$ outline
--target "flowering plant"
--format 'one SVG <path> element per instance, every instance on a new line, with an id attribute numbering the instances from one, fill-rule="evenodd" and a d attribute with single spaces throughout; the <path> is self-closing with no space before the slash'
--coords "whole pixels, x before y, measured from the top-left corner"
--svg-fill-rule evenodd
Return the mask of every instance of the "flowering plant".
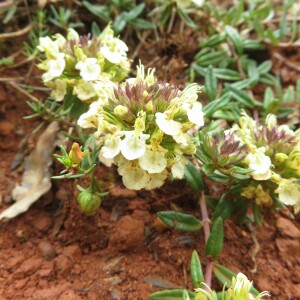
<path id="1" fill-rule="evenodd" d="M 168 175 L 172 174 L 174 178 L 182 178 L 184 174 L 184 167 L 188 162 L 186 156 L 195 153 L 196 149 L 193 141 L 188 132 L 192 127 L 204 125 L 204 117 L 202 111 L 202 105 L 197 101 L 200 88 L 197 84 L 193 84 L 181 91 L 176 87 L 165 82 L 159 82 L 154 75 L 154 69 L 149 69 L 145 75 L 144 65 L 140 65 L 137 69 L 137 77 L 129 79 L 111 91 L 108 100 L 104 97 L 91 104 L 89 110 L 79 118 L 78 125 L 84 128 L 95 128 L 95 140 L 101 148 L 100 153 L 100 159 L 104 162 L 109 164 L 113 163 L 117 165 L 119 174 L 123 177 L 123 183 L 128 188 L 138 190 L 142 188 L 151 189 L 162 186 Z"/>
<path id="2" fill-rule="evenodd" d="M 264 124 L 260 126 L 250 117 L 243 111 L 238 123 L 218 137 L 210 136 L 203 137 L 200 133 L 200 145 L 197 153 L 197 157 L 202 163 L 204 172 L 213 179 L 227 182 L 234 179 L 236 183 L 242 180 L 244 181 L 243 187 L 240 188 L 240 195 L 247 199 L 254 199 L 257 205 L 262 205 L 271 206 L 274 202 L 278 205 L 293 205 L 296 213 L 300 210 L 300 187 L 299 183 L 300 149 L 300 133 L 299 129 L 295 132 L 286 125 L 278 125 L 276 116 L 271 114 L 267 116 Z"/>
<path id="3" fill-rule="evenodd" d="M 42 77 L 44 84 L 52 89 L 51 93 L 51 97 L 57 101 L 62 101 L 65 97 L 67 93 L 71 93 L 81 100 L 89 103 L 94 101 L 99 97 L 105 97 L 107 88 L 119 82 L 127 76 L 130 67 L 130 63 L 127 56 L 128 47 L 124 42 L 114 36 L 114 33 L 109 24 L 100 35 L 92 37 L 89 35 L 85 36 L 81 36 L 73 29 L 69 29 L 66 38 L 59 34 L 54 35 L 52 38 L 48 37 L 40 37 L 38 49 L 45 54 L 45 59 L 37 66 L 45 72 Z"/>

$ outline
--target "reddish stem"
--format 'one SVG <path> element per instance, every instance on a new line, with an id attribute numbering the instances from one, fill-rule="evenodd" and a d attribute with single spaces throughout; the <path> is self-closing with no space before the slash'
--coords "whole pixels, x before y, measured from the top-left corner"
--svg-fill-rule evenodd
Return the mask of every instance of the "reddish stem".
<path id="1" fill-rule="evenodd" d="M 203 228 L 204 228 L 205 243 L 206 245 L 210 234 L 210 230 L 208 213 L 204 192 L 202 192 L 199 201 L 201 211 Z M 212 275 L 213 261 L 210 261 L 207 265 L 205 275 L 205 283 L 210 289 L 211 285 Z"/>

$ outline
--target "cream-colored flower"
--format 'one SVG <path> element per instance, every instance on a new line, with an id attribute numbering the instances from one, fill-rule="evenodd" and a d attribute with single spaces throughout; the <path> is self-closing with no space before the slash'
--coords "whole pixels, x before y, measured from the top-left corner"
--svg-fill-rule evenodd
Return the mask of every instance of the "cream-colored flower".
<path id="1" fill-rule="evenodd" d="M 167 171 L 165 171 L 161 173 L 156 174 L 158 173 L 152 174 L 148 174 L 148 178 L 147 182 L 144 187 L 145 189 L 150 190 L 161 187 L 164 183 L 166 179 L 168 174 Z"/>
<path id="2" fill-rule="evenodd" d="M 160 173 L 165 169 L 167 165 L 167 161 L 165 157 L 166 150 L 162 149 L 161 151 L 154 151 L 150 149 L 148 149 L 143 156 L 139 158 L 139 164 L 142 168 L 150 173 Z"/>
<path id="3" fill-rule="evenodd" d="M 257 149 L 253 152 L 248 154 L 245 159 L 245 163 L 248 164 L 249 169 L 253 169 L 253 172 L 249 174 L 256 180 L 266 180 L 270 179 L 272 174 L 270 168 L 272 164 L 271 161 L 270 157 L 269 157 L 264 154 L 266 149 L 264 148 L 266 147 L 262 147 Z"/>
<path id="4" fill-rule="evenodd" d="M 85 101 L 89 100 L 94 97 L 96 96 L 96 92 L 94 88 L 94 85 L 90 82 L 89 82 L 81 80 L 74 86 L 73 93 L 73 94 L 77 96 L 80 100 Z"/>
<path id="5" fill-rule="evenodd" d="M 46 62 L 47 73 L 46 71 L 42 76 L 43 81 L 46 82 L 47 82 L 55 78 L 60 76 L 63 72 L 65 67 L 66 62 L 65 64 L 64 54 L 60 55 L 58 55 L 56 59 L 51 59 L 47 61 Z"/>
<path id="6" fill-rule="evenodd" d="M 124 157 L 129 160 L 134 160 L 139 158 L 143 156 L 146 150 L 146 141 L 150 136 L 147 134 L 137 134 L 134 130 L 132 131 L 124 131 L 125 138 L 121 141 L 120 146 L 121 152 Z"/>
<path id="7" fill-rule="evenodd" d="M 202 110 L 202 106 L 200 102 L 194 102 L 191 107 L 186 109 L 188 118 L 190 122 L 191 122 L 201 127 L 204 125 L 204 115 Z"/>
<path id="8" fill-rule="evenodd" d="M 294 206 L 295 213 L 298 213 L 300 209 L 300 185 L 296 184 L 294 179 L 287 179 L 281 178 L 278 183 L 278 187 L 275 191 L 275 193 L 278 193 L 279 200 L 286 205 L 290 205 Z"/>
<path id="9" fill-rule="evenodd" d="M 72 28 L 69 28 L 68 31 L 67 35 L 67 39 L 70 41 L 71 40 L 75 40 L 73 41 L 79 42 L 80 38 L 79 34 Z"/>
<path id="10" fill-rule="evenodd" d="M 117 64 L 119 64 L 122 60 L 126 59 L 127 61 L 126 54 L 127 50 L 128 52 L 128 48 L 127 46 L 124 42 L 117 38 L 113 38 L 107 43 L 103 46 L 101 47 L 100 52 L 106 59 L 112 63 Z"/>
<path id="11" fill-rule="evenodd" d="M 83 80 L 90 81 L 92 81 L 97 80 L 101 72 L 101 68 L 100 67 L 97 63 L 97 59 L 95 58 L 88 58 L 84 61 L 81 61 L 76 64 L 75 68 L 78 70 L 80 70 L 80 76 L 81 76 Z"/>
<path id="12" fill-rule="evenodd" d="M 52 87 L 52 90 L 50 96 L 57 101 L 61 101 L 63 100 L 65 95 L 66 95 L 67 89 L 66 91 L 67 85 L 65 81 L 60 79 L 55 79 L 53 83 L 54 84 L 48 85 Z"/>
<path id="13" fill-rule="evenodd" d="M 59 52 L 59 47 L 57 43 L 50 38 L 51 37 L 45 36 L 47 37 L 40 37 L 39 40 L 39 44 L 37 47 L 38 50 L 42 52 L 46 52 L 49 55 L 55 57 Z"/>
<path id="14" fill-rule="evenodd" d="M 169 118 L 165 113 L 157 112 L 155 115 L 156 119 L 156 123 L 160 129 L 162 131 L 168 135 L 175 136 L 179 135 L 179 134 L 181 130 L 181 125 L 180 123 Z"/>
<path id="15" fill-rule="evenodd" d="M 120 153 L 120 146 L 121 138 L 117 135 L 108 134 L 105 139 L 105 141 L 104 145 L 101 149 L 102 156 L 105 158 L 110 159 L 114 158 L 116 156 Z"/>

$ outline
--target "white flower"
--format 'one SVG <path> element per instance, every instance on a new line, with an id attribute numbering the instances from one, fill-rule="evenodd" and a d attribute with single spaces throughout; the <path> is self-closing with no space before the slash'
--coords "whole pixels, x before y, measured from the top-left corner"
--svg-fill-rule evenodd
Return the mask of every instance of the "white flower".
<path id="1" fill-rule="evenodd" d="M 204 125 L 204 115 L 202 111 L 202 107 L 201 103 L 197 102 L 194 102 L 192 105 L 192 107 L 187 109 L 186 110 L 189 121 L 201 127 L 202 126 Z"/>
<path id="2" fill-rule="evenodd" d="M 46 37 L 40 37 L 39 40 L 39 44 L 36 48 L 42 52 L 46 52 L 47 54 L 55 57 L 59 50 L 58 44 L 49 37 L 48 36 Z"/>
<path id="3" fill-rule="evenodd" d="M 271 165 L 271 161 L 270 157 L 269 157 L 264 154 L 265 150 L 265 147 L 263 147 L 256 149 L 254 153 L 250 153 L 246 156 L 245 161 L 248 165 L 249 169 L 253 169 L 253 172 L 249 174 L 256 180 L 266 180 L 270 179 L 272 174 L 270 169 Z"/>
<path id="4" fill-rule="evenodd" d="M 114 38 L 109 40 L 105 45 L 101 47 L 100 52 L 107 60 L 114 64 L 119 64 L 122 60 L 127 59 L 126 56 L 126 51 L 128 51 L 128 48 L 126 44 L 122 41 L 117 38 Z"/>
<path id="5" fill-rule="evenodd" d="M 64 54 L 60 55 L 55 59 L 48 60 L 46 63 L 47 72 L 42 75 L 42 78 L 44 82 L 46 82 L 50 81 L 55 78 L 60 76 L 63 72 L 65 67 L 66 62 L 65 64 Z"/>
<path id="6" fill-rule="evenodd" d="M 118 171 L 119 173 L 122 177 L 123 175 L 122 180 L 126 188 L 135 190 L 139 190 L 145 187 L 147 183 L 149 180 L 149 175 L 142 169 L 137 165 L 131 162 L 126 163 L 128 164 L 118 166 Z"/>
<path id="7" fill-rule="evenodd" d="M 79 118 L 77 122 L 78 125 L 83 128 L 97 128 L 98 126 L 99 121 L 99 117 L 95 114 L 95 112 L 90 109 L 87 112 L 82 114 Z"/>
<path id="8" fill-rule="evenodd" d="M 66 93 L 66 88 L 67 86 L 65 81 L 60 79 L 56 79 L 51 86 L 52 87 L 51 96 L 51 97 L 57 101 L 61 101 L 63 100 Z"/>
<path id="9" fill-rule="evenodd" d="M 97 80 L 101 72 L 101 68 L 100 67 L 97 63 L 97 59 L 95 58 L 88 58 L 84 61 L 81 61 L 76 64 L 75 68 L 78 70 L 80 70 L 80 75 L 84 81 L 90 81 Z"/>
<path id="10" fill-rule="evenodd" d="M 124 157 L 129 160 L 132 160 L 137 159 L 143 156 L 146 150 L 146 145 L 145 141 L 150 137 L 148 134 L 140 134 L 138 135 L 134 130 L 132 131 L 124 131 L 125 137 L 121 142 L 120 145 L 121 152 Z"/>
<path id="11" fill-rule="evenodd" d="M 107 167 L 111 167 L 113 165 L 114 161 L 114 159 L 109 159 L 104 157 L 102 152 L 100 152 L 98 156 L 99 161 L 104 165 Z"/>
<path id="12" fill-rule="evenodd" d="M 96 96 L 96 93 L 93 84 L 90 82 L 84 81 L 80 81 L 74 86 L 73 93 L 75 96 L 76 94 L 78 98 L 83 101 L 88 100 Z"/>
<path id="13" fill-rule="evenodd" d="M 146 150 L 145 154 L 141 157 L 139 159 L 139 164 L 142 168 L 150 173 L 160 173 L 165 169 L 167 165 L 167 161 L 165 157 L 165 155 L 166 151 L 160 151 Z"/>
<path id="14" fill-rule="evenodd" d="M 104 145 L 101 149 L 102 156 L 107 159 L 111 159 L 113 158 L 120 153 L 120 144 L 121 140 L 119 136 L 108 134 L 105 139 L 105 143 Z"/>
<path id="15" fill-rule="evenodd" d="M 148 174 L 148 180 L 144 187 L 145 189 L 149 190 L 161 187 L 164 183 L 167 177 L 168 173 L 166 171 L 158 174 Z"/>
<path id="16" fill-rule="evenodd" d="M 177 162 L 172 166 L 171 171 L 172 175 L 176 178 L 178 179 L 182 179 L 184 175 L 184 172 L 185 164 L 179 161 Z"/>
<path id="17" fill-rule="evenodd" d="M 160 129 L 161 130 L 165 133 L 169 135 L 174 136 L 179 135 L 179 134 L 181 130 L 181 124 L 178 122 L 171 119 L 168 119 L 167 115 L 165 113 L 157 112 L 155 115 L 156 119 L 156 123 Z"/>
<path id="18" fill-rule="evenodd" d="M 290 205 L 294 206 L 295 213 L 298 213 L 300 209 L 300 186 L 297 184 L 293 182 L 293 179 L 289 179 L 291 180 L 281 178 L 279 182 L 279 186 L 275 191 L 277 194 L 278 192 L 279 200 L 286 205 Z"/>

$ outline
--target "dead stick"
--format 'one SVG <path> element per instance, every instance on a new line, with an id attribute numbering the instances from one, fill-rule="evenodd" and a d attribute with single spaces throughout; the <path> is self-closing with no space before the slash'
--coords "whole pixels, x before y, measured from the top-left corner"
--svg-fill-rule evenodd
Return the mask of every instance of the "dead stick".
<path id="1" fill-rule="evenodd" d="M 0 39 L 4 39 L 9 38 L 22 36 L 23 35 L 30 31 L 32 27 L 32 24 L 28 24 L 26 27 L 20 30 L 14 32 L 8 33 L 4 33 L 0 34 Z"/>

